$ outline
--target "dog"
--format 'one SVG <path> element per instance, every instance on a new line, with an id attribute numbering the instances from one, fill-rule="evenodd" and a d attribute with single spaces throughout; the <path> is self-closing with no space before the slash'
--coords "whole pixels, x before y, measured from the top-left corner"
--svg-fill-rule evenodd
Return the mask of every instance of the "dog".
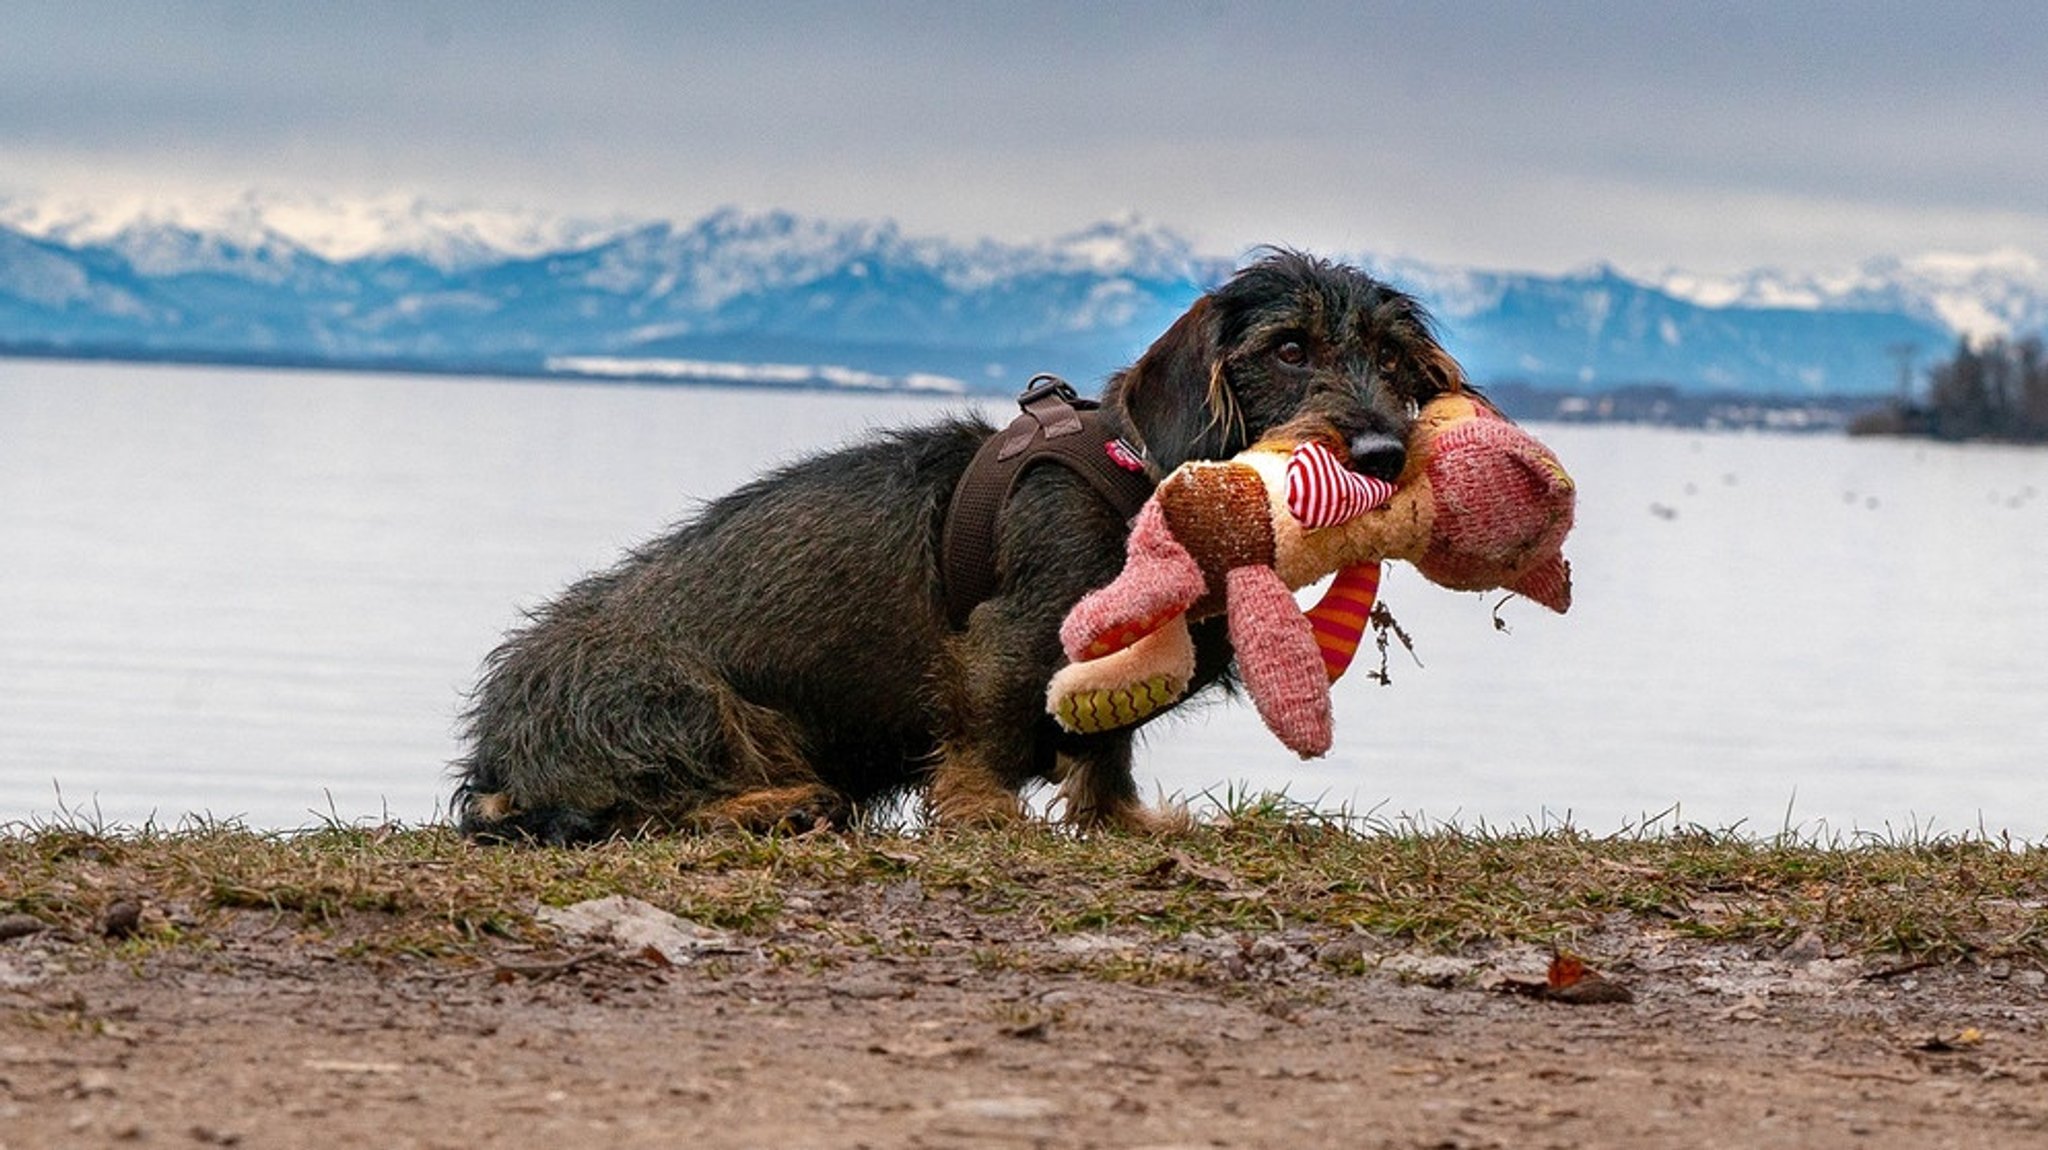
<path id="1" fill-rule="evenodd" d="M 1064 661 L 1057 629 L 1070 606 L 1121 570 L 1129 522 L 1067 467 L 1033 466 L 1014 487 L 997 526 L 995 589 L 957 628 L 949 622 L 941 580 L 941 534 L 952 492 L 994 426 L 957 416 L 805 459 L 747 484 L 540 608 L 490 655 L 463 717 L 468 750 L 456 763 L 455 821 L 469 837 L 562 843 L 726 824 L 759 829 L 843 824 L 921 788 L 929 817 L 940 826 L 1011 824 L 1024 816 L 1019 794 L 1037 782 L 1055 782 L 1063 819 L 1083 827 L 1151 828 L 1132 774 L 1133 729 L 1083 735 L 1065 732 L 1045 713 L 1046 682 Z M 1392 481 L 1402 470 L 1406 435 L 1419 405 L 1464 381 L 1417 300 L 1357 269 L 1294 251 L 1271 249 L 1205 294 L 1130 366 L 1110 377 L 1100 403 L 1104 418 L 1134 449 L 1153 483 L 1187 460 L 1227 458 L 1269 434 L 1320 434 L 1348 445 L 1352 468 Z M 1220 623 L 1196 625 L 1197 689 L 1231 685 L 1231 649 Z"/>

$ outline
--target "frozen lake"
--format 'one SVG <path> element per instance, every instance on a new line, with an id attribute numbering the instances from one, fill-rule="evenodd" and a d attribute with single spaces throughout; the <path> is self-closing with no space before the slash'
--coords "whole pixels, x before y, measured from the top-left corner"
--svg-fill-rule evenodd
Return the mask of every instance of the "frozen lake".
<path id="1" fill-rule="evenodd" d="M 933 417 L 945 400 L 0 360 L 0 823 L 80 807 L 122 824 L 202 812 L 285 828 L 328 815 L 428 820 L 444 805 L 456 714 L 481 658 L 527 608 L 767 465 L 883 427 Z M 1601 832 L 1678 805 L 1682 821 L 1774 832 L 1787 819 L 1808 829 L 1978 829 L 2048 837 L 2048 586 L 2048 453 L 2012 448 L 1550 426 L 1537 428 L 1580 481 L 1575 609 L 1564 619 L 1513 600 L 1493 627 L 1493 598 L 1447 593 L 1397 567 L 1384 597 L 1418 644 L 1421 668 L 1396 651 L 1388 688 L 1355 673 L 1337 685 L 1338 748 L 1324 761 L 1298 762 L 1240 705 L 1217 705 L 1153 727 L 1138 764 L 1146 793 L 1275 788 L 1329 806 L 1496 824 L 1571 821 Z"/>

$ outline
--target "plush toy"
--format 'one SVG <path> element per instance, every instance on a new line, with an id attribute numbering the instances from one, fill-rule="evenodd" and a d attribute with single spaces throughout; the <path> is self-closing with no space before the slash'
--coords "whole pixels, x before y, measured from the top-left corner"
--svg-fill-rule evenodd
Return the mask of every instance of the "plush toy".
<path id="1" fill-rule="evenodd" d="M 1115 581 L 1078 602 L 1062 626 L 1062 640 L 1070 661 L 1049 684 L 1048 709 L 1067 729 L 1086 733 L 1130 725 L 1181 697 L 1193 676 L 1194 653 L 1187 621 L 1224 613 L 1242 681 L 1270 730 L 1305 759 L 1326 753 L 1333 737 L 1328 687 L 1349 666 L 1375 602 L 1383 559 L 1405 559 L 1438 585 L 1467 591 L 1507 587 L 1561 613 L 1570 606 L 1569 568 L 1560 551 L 1575 510 L 1573 483 L 1551 452 L 1473 393 L 1455 391 L 1425 406 L 1410 437 L 1407 468 L 1394 487 L 1342 467 L 1339 441 L 1263 442 L 1229 461 L 1188 463 L 1167 477 L 1135 520 L 1125 568 Z M 1303 613 L 1291 593 L 1336 573 L 1318 605 Z"/>

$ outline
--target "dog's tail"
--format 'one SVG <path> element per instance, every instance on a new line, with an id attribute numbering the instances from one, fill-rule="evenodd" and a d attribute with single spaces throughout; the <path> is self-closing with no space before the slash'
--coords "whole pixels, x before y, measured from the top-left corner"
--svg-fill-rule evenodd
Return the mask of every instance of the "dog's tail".
<path id="1" fill-rule="evenodd" d="M 453 813 L 458 831 L 476 840 L 572 844 L 693 825 L 731 799 L 764 790 L 820 787 L 795 728 L 782 712 L 745 700 L 710 661 L 670 646 L 619 655 L 620 635 L 591 628 L 560 611 L 511 638 L 492 655 L 464 718 L 469 752 L 457 762 Z"/>

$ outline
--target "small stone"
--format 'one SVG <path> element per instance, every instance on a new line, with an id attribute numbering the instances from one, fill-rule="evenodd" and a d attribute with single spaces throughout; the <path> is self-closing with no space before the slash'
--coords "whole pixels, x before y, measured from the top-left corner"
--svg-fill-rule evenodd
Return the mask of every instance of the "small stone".
<path id="1" fill-rule="evenodd" d="M 2032 989 L 2041 989 L 2044 985 L 2048 985 L 2048 974 L 2038 969 L 2027 969 L 2016 972 L 2013 976 L 2013 981 L 2022 986 Z"/>
<path id="2" fill-rule="evenodd" d="M 137 933 L 141 924 L 142 905 L 137 899 L 118 899 L 107 907 L 101 919 L 100 928 L 104 937 L 117 940 L 131 937 Z"/>
<path id="3" fill-rule="evenodd" d="M 1794 965 L 1804 965 L 1826 957 L 1825 942 L 1819 934 L 1808 930 L 1776 955 L 1779 961 Z"/>
<path id="4" fill-rule="evenodd" d="M 945 1103 L 945 1110 L 955 1114 L 987 1119 L 1013 1121 L 1028 1121 L 1050 1117 L 1059 1112 L 1060 1104 L 1050 1099 L 1019 1095 L 994 1097 L 958 1099 Z"/>
<path id="5" fill-rule="evenodd" d="M 883 889 L 883 905 L 891 909 L 903 909 L 916 906 L 924 901 L 926 896 L 922 883 L 913 877 L 889 885 Z"/>
<path id="6" fill-rule="evenodd" d="M 911 987 L 883 978 L 854 978 L 829 987 L 829 993 L 856 1000 L 871 1001 L 913 997 Z"/>
<path id="7" fill-rule="evenodd" d="M 0 941 L 29 936 L 47 929 L 47 924 L 31 915 L 16 913 L 0 916 Z"/>
<path id="8" fill-rule="evenodd" d="M 672 965 L 686 965 L 703 953 L 727 952 L 732 944 L 728 933 L 681 918 L 634 897 L 615 895 L 562 907 L 542 907 L 536 914 L 537 920 L 564 932 L 597 942 L 613 944 L 623 956 L 637 957 L 650 948 Z"/>
<path id="9" fill-rule="evenodd" d="M 1551 1000 L 1575 1005 L 1631 1003 L 1635 1001 L 1632 991 L 1624 984 L 1596 974 L 1589 974 L 1579 981 L 1565 987 L 1547 990 L 1545 997 Z"/>
<path id="10" fill-rule="evenodd" d="M 1346 967 L 1362 964 L 1368 953 L 1367 939 L 1359 936 L 1349 936 L 1332 941 L 1318 948 L 1315 954 L 1315 960 L 1325 966 Z"/>

